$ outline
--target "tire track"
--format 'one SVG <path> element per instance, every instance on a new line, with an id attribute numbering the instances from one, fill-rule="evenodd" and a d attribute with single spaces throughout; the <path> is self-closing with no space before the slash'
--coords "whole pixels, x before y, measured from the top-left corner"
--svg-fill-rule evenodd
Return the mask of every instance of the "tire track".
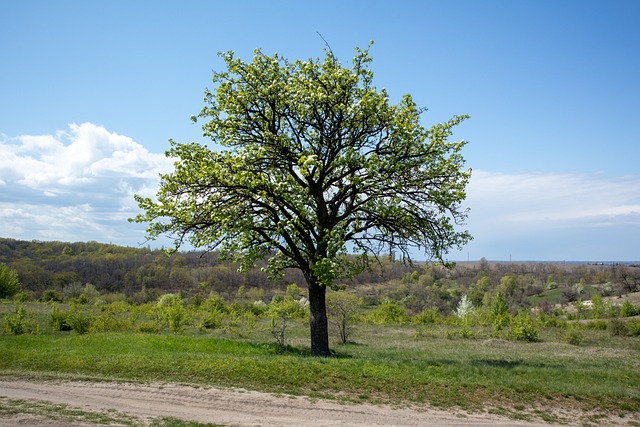
<path id="1" fill-rule="evenodd" d="M 0 383 L 0 395 L 13 399 L 38 400 L 60 403 L 89 410 L 105 410 L 114 409 L 142 419 L 170 416 L 188 420 L 242 426 L 306 426 L 313 427 L 328 426 L 458 426 L 549 426 L 549 424 L 516 421 L 485 414 L 458 414 L 436 410 L 421 411 L 363 404 L 353 405 L 298 397 L 278 396 L 251 391 L 202 388 L 171 384 L 144 384 L 104 382 L 60 381 L 31 381 L 2 379 Z"/>

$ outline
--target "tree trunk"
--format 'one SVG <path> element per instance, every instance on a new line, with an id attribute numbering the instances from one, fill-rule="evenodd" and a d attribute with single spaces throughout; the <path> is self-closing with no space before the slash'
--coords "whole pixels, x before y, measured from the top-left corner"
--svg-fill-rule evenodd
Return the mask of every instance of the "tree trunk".
<path id="1" fill-rule="evenodd" d="M 317 283 L 316 278 L 307 278 L 309 287 L 310 319 L 311 352 L 313 356 L 322 357 L 327 357 L 330 355 L 328 335 L 328 323 L 326 311 L 326 287 Z"/>

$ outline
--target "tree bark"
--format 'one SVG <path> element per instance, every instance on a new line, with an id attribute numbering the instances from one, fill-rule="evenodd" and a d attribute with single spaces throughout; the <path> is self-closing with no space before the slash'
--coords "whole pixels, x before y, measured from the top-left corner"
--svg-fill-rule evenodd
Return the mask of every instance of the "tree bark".
<path id="1" fill-rule="evenodd" d="M 327 357 L 330 355 L 328 335 L 328 323 L 326 309 L 326 286 L 318 284 L 316 280 L 312 277 L 308 279 L 310 311 L 310 328 L 311 352 L 313 356 L 322 357 Z"/>

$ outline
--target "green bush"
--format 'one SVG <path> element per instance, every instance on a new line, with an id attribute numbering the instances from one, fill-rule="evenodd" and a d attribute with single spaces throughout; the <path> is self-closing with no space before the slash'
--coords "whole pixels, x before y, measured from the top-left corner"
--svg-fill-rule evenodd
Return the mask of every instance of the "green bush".
<path id="1" fill-rule="evenodd" d="M 581 330 L 576 327 L 571 327 L 566 330 L 563 336 L 564 341 L 569 344 L 578 346 L 584 342 L 584 334 Z"/>
<path id="2" fill-rule="evenodd" d="M 635 306 L 628 300 L 625 300 L 621 307 L 620 306 L 620 311 L 619 313 L 620 317 L 631 317 L 640 314 L 640 310 Z"/>
<path id="3" fill-rule="evenodd" d="M 386 301 L 368 313 L 365 318 L 365 322 L 378 325 L 387 325 L 408 323 L 409 318 L 407 316 L 405 308 L 394 302 Z"/>
<path id="4" fill-rule="evenodd" d="M 31 318 L 27 313 L 23 306 L 19 306 L 16 310 L 15 315 L 5 315 L 5 332 L 9 334 L 18 335 L 30 332 L 32 332 L 36 329 L 34 321 Z"/>
<path id="5" fill-rule="evenodd" d="M 628 335 L 629 331 L 625 322 L 617 318 L 609 320 L 608 329 L 610 336 L 624 336 Z"/>
<path id="6" fill-rule="evenodd" d="M 327 311 L 330 322 L 337 328 L 341 343 L 347 343 L 348 339 L 352 332 L 352 323 L 358 309 L 361 304 L 361 300 L 353 294 L 345 291 L 329 292 L 326 297 Z"/>
<path id="7" fill-rule="evenodd" d="M 498 332 L 509 325 L 511 322 L 511 316 L 507 313 L 503 313 L 501 314 L 493 317 L 492 325 L 493 327 L 494 332 Z"/>
<path id="8" fill-rule="evenodd" d="M 155 321 L 149 320 L 145 321 L 144 321 L 137 325 L 137 329 L 139 332 L 146 333 L 159 333 L 161 329 L 159 324 Z"/>
<path id="9" fill-rule="evenodd" d="M 537 321 L 540 326 L 544 328 L 552 327 L 559 328 L 565 326 L 563 321 L 556 316 L 547 314 L 543 312 L 538 315 Z"/>
<path id="10" fill-rule="evenodd" d="M 412 323 L 420 325 L 432 324 L 436 324 L 438 321 L 438 312 L 436 308 L 431 308 L 429 309 L 425 309 L 420 312 L 412 317 Z"/>
<path id="11" fill-rule="evenodd" d="M 591 322 L 587 323 L 586 327 L 589 329 L 598 330 L 607 330 L 608 328 L 608 322 L 603 320 L 598 320 Z"/>
<path id="12" fill-rule="evenodd" d="M 640 319 L 635 319 L 628 322 L 627 321 L 627 326 L 629 334 L 632 336 L 640 336 Z"/>
<path id="13" fill-rule="evenodd" d="M 46 289 L 48 290 L 43 291 L 42 296 L 41 294 L 40 301 L 43 302 L 62 302 L 62 295 L 58 292 L 54 290 L 50 289 Z"/>
<path id="14" fill-rule="evenodd" d="M 496 292 L 491 300 L 490 305 L 490 311 L 493 317 L 499 317 L 504 315 L 508 313 L 508 307 L 506 303 L 505 299 L 502 293 Z"/>
<path id="15" fill-rule="evenodd" d="M 54 331 L 69 331 L 72 329 L 70 324 L 68 322 L 68 312 L 61 312 L 58 307 L 57 304 L 53 303 L 52 306 L 51 312 L 49 317 L 49 321 L 51 326 Z"/>
<path id="16" fill-rule="evenodd" d="M 205 312 L 201 323 L 203 328 L 210 329 L 216 329 L 221 328 L 225 313 L 217 308 L 213 308 Z"/>
<path id="17" fill-rule="evenodd" d="M 110 310 L 106 310 L 99 315 L 93 318 L 91 322 L 90 328 L 90 332 L 100 332 L 121 331 L 125 331 L 130 329 L 128 323 L 122 320 L 117 319 L 114 312 Z"/>
<path id="18" fill-rule="evenodd" d="M 282 348 L 286 348 L 286 333 L 291 319 L 298 318 L 304 318 L 306 315 L 306 307 L 298 301 L 294 300 L 289 295 L 281 299 L 276 297 L 269 305 L 268 312 L 271 318 L 270 328 L 269 330 L 271 334 L 276 340 L 277 344 Z"/>
<path id="19" fill-rule="evenodd" d="M 539 333 L 535 326 L 534 322 L 530 315 L 521 313 L 510 321 L 508 336 L 512 339 L 520 341 L 535 342 L 539 340 Z"/>
<path id="20" fill-rule="evenodd" d="M 459 334 L 461 338 L 470 338 L 474 337 L 474 333 L 470 327 L 466 325 L 459 329 Z"/>
<path id="21" fill-rule="evenodd" d="M 87 313 L 77 309 L 73 309 L 68 313 L 66 321 L 73 331 L 79 334 L 84 334 L 90 331 L 92 319 Z"/>
<path id="22" fill-rule="evenodd" d="M 23 303 L 27 302 L 31 300 L 31 292 L 21 291 L 23 292 L 19 292 L 14 295 L 14 302 L 17 303 Z"/>
<path id="23" fill-rule="evenodd" d="M 157 307 L 160 320 L 170 328 L 173 333 L 180 333 L 184 331 L 185 325 L 188 321 L 188 312 L 182 304 L 181 298 L 179 294 L 163 294 L 160 298 L 156 306 Z"/>
<path id="24" fill-rule="evenodd" d="M 15 270 L 11 268 L 4 264 L 0 264 L 0 298 L 9 298 L 14 296 L 20 289 L 21 285 L 18 274 Z"/>

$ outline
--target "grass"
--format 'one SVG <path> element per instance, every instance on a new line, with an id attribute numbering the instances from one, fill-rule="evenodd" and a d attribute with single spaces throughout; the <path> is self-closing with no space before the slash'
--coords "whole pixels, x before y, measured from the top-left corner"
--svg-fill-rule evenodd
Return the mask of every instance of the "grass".
<path id="1" fill-rule="evenodd" d="M 114 411 L 88 411 L 59 404 L 53 404 L 48 402 L 17 400 L 0 397 L 0 417 L 5 417 L 20 414 L 25 414 L 34 415 L 70 423 L 89 423 L 99 425 L 139 427 L 142 423 L 137 418 L 121 413 Z"/>
<path id="2" fill-rule="evenodd" d="M 255 327 L 222 328 L 202 333 L 193 328 L 181 335 L 131 332 L 110 332 L 79 335 L 73 332 L 54 332 L 45 326 L 51 307 L 35 303 L 26 307 L 40 325 L 39 334 L 7 335 L 0 337 L 0 375 L 9 376 L 95 380 L 119 380 L 141 382 L 166 382 L 219 387 L 238 387 L 265 392 L 298 395 L 353 402 L 385 403 L 421 407 L 427 406 L 504 414 L 515 419 L 539 419 L 550 422 L 576 421 L 563 419 L 552 409 L 568 407 L 591 417 L 640 413 L 640 337 L 610 337 L 607 331 L 582 329 L 580 346 L 565 343 L 566 329 L 542 328 L 540 342 L 528 343 L 489 338 L 490 329 L 465 340 L 454 334 L 455 339 L 444 338 L 453 326 L 444 325 L 400 326 L 388 327 L 359 324 L 354 335 L 357 342 L 344 345 L 333 343 L 334 357 L 323 359 L 310 357 L 308 349 L 308 326 L 301 321 L 294 322 L 287 334 L 290 346 L 284 351 L 275 344 L 268 331 L 268 319 L 259 319 Z M 13 306 L 3 305 L 0 310 L 9 313 Z"/>
<path id="3" fill-rule="evenodd" d="M 0 373 L 7 375 L 93 379 L 101 380 L 154 381 L 245 388 L 262 391 L 352 401 L 433 406 L 478 411 L 497 403 L 515 408 L 530 407 L 543 410 L 545 406 L 561 405 L 586 410 L 639 412 L 640 408 L 640 364 L 637 345 L 607 340 L 603 331 L 591 331 L 593 346 L 581 347 L 555 342 L 523 343 L 499 340 L 415 338 L 412 328 L 364 327 L 359 328 L 359 343 L 335 346 L 335 357 L 324 359 L 310 357 L 305 347 L 297 346 L 283 352 L 276 345 L 205 335 L 166 335 L 131 333 L 110 333 L 79 335 L 68 333 L 37 335 L 3 336 L 0 342 Z M 304 338 L 304 328 L 300 326 L 293 333 Z"/>

